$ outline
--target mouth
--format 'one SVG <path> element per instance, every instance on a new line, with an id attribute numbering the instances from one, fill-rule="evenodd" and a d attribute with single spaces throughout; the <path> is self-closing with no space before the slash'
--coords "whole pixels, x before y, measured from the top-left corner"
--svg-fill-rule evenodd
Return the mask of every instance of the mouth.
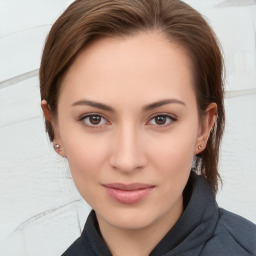
<path id="1" fill-rule="evenodd" d="M 129 184 L 113 183 L 111 184 L 106 184 L 102 186 L 106 189 L 106 190 L 109 196 L 116 201 L 123 204 L 133 204 L 137 203 L 143 199 L 151 193 L 155 186 L 154 186 L 147 184 L 137 183 Z"/>

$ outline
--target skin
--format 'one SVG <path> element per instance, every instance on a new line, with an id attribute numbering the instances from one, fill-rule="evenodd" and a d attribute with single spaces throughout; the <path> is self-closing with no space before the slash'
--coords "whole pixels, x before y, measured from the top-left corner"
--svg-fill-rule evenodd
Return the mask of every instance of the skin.
<path id="1" fill-rule="evenodd" d="M 214 123 L 214 117 L 217 107 L 215 103 L 209 105 L 203 120 L 199 122 L 196 100 L 193 83 L 192 64 L 185 50 L 181 47 L 169 41 L 162 35 L 156 32 L 147 32 L 121 38 L 106 38 L 96 41 L 80 53 L 67 73 L 61 88 L 58 104 L 58 119 L 53 118 L 46 102 L 42 101 L 42 107 L 46 118 L 52 122 L 55 132 L 54 144 L 61 144 L 61 150 L 56 150 L 60 155 L 67 158 L 77 188 L 82 196 L 96 212 L 101 232 L 105 241 L 113 255 L 148 255 L 173 225 L 177 222 L 183 211 L 183 202 L 182 193 L 189 177 L 193 157 L 205 148 L 210 131 Z M 110 197 L 103 185 L 116 182 L 125 184 L 138 183 L 150 184 L 154 187 L 147 196 L 135 204 L 126 204 L 118 202 Z M 103 104 L 107 106 L 104 110 L 101 105 L 91 104 L 91 102 Z M 161 102 L 158 107 L 152 103 Z M 88 115 L 94 115 L 94 120 Z M 198 145 L 202 147 L 199 151 Z"/>

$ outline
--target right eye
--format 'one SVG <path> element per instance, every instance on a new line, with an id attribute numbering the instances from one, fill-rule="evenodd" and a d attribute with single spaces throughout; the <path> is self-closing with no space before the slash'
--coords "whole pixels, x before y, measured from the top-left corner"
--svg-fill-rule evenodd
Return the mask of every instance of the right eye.
<path id="1" fill-rule="evenodd" d="M 79 120 L 84 123 L 86 124 L 84 125 L 94 128 L 96 128 L 101 126 L 107 124 L 107 120 L 100 115 L 95 114 L 91 114 L 89 115 L 84 116 Z"/>

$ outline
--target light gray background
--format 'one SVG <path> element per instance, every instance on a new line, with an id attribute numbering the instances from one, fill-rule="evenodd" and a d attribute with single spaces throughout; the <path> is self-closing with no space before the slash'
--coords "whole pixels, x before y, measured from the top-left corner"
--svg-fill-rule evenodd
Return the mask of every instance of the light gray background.
<path id="1" fill-rule="evenodd" d="M 53 150 L 44 131 L 43 119 L 40 106 L 38 71 L 44 40 L 53 22 L 72 0 L 0 0 L 0 255 L 38 256 L 42 255 L 59 255 L 79 236 L 90 208 L 81 199 L 73 184 L 67 165 Z M 227 72 L 225 101 L 227 116 L 227 124 L 221 152 L 220 172 L 223 179 L 224 185 L 217 198 L 220 206 L 239 214 L 256 223 L 256 113 L 256 0 L 185 0 L 190 4 L 204 14 L 217 33 L 223 47 Z"/>

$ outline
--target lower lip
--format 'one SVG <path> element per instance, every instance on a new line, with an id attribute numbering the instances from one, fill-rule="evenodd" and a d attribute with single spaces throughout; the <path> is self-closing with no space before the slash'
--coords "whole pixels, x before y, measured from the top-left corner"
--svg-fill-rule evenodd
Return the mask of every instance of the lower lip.
<path id="1" fill-rule="evenodd" d="M 120 203 L 127 204 L 133 204 L 137 203 L 147 196 L 153 189 L 155 187 L 150 187 L 142 189 L 134 190 L 128 190 L 130 191 L 116 189 L 108 187 L 105 187 L 110 197 L 114 199 Z"/>

